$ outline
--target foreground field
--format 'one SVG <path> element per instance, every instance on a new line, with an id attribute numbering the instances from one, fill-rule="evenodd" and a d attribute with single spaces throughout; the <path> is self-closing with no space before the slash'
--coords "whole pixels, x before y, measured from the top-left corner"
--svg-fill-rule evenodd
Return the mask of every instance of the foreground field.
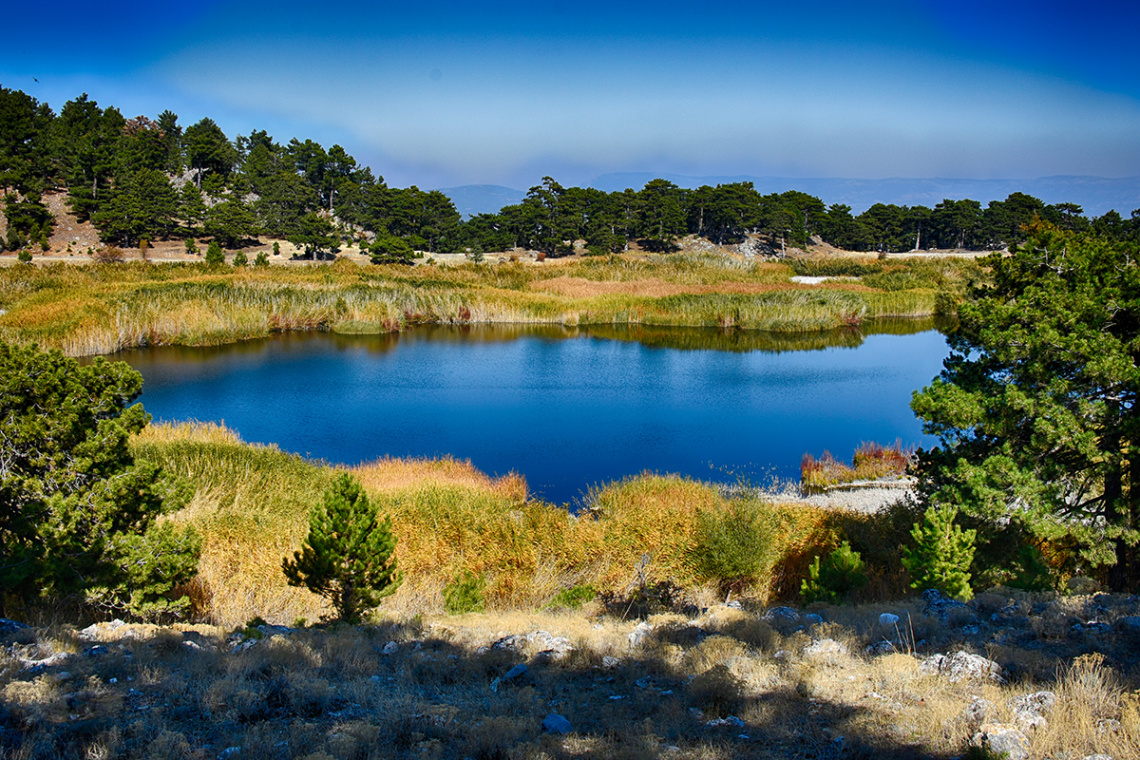
<path id="1" fill-rule="evenodd" d="M 6 627 L 0 659 L 0 758 L 306 758 L 310 760 L 382 758 L 888 758 L 958 758 L 974 744 L 1011 758 L 1137 758 L 1140 742 L 1140 677 L 1135 665 L 1136 630 L 1123 615 L 1136 612 L 1137 600 L 1103 596 L 1058 599 L 989 593 L 967 608 L 941 609 L 915 602 L 853 608 L 818 605 L 812 611 L 718 607 L 630 620 L 606 611 L 390 617 L 360 628 L 296 629 L 263 625 L 235 632 L 207 626 L 158 627 L 102 623 L 85 629 Z"/>
<path id="2" fill-rule="evenodd" d="M 669 256 L 618 256 L 559 262 L 375 267 L 346 261 L 312 267 L 212 268 L 200 263 L 15 266 L 0 269 L 0 340 L 35 343 L 75 356 L 103 354 L 134 346 L 164 344 L 211 345 L 264 336 L 276 331 L 321 329 L 347 333 L 393 332 L 411 324 L 515 323 L 692 326 L 779 332 L 813 332 L 891 317 L 927 317 L 953 301 L 979 269 L 974 262 L 943 259 L 888 262 L 835 259 L 772 263 L 723 254 L 692 253 Z M 792 281 L 795 275 L 842 277 L 815 284 Z"/>
<path id="3" fill-rule="evenodd" d="M 195 623 L 161 626 L 102 622 L 81 629 L 67 610 L 22 610 L 26 624 L 0 620 L 0 759 L 57 758 L 449 758 L 953 758 L 961 756 L 1027 758 L 1140 758 L 1140 598 L 1098 593 L 1088 578 L 1068 595 L 993 589 L 964 604 L 929 594 L 920 599 L 906 589 L 896 549 L 916 515 L 904 504 L 870 515 L 776 503 L 757 493 L 725 494 L 710 485 L 651 473 L 597 489 L 579 514 L 529 499 L 521 477 L 493 479 L 456 460 L 383 460 L 352 469 L 392 523 L 405 582 L 366 626 L 312 624 L 330 611 L 319 596 L 286 585 L 280 561 L 301 543 L 308 511 L 338 470 L 263 446 L 250 446 L 220 425 L 150 426 L 131 443 L 136 458 L 160 464 L 192 485 L 194 497 L 173 519 L 196 526 L 205 541 L 199 576 L 190 588 Z M 812 557 L 834 547 L 840 535 L 863 550 L 871 581 L 845 604 L 799 604 L 796 592 Z M 748 536 L 749 575 L 727 583 L 709 572 L 702 558 L 724 533 Z M 486 611 L 447 614 L 460 579 L 471 579 L 467 607 Z"/>

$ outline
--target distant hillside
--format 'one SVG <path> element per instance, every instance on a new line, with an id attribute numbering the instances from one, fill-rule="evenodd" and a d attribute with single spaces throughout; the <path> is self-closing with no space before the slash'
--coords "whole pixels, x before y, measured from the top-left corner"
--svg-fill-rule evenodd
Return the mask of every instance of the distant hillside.
<path id="1" fill-rule="evenodd" d="M 1120 179 L 1084 176 L 1057 176 L 1023 180 L 919 179 L 897 178 L 873 180 L 830 178 L 794 178 L 739 176 L 715 176 L 695 177 L 667 174 L 635 173 L 612 173 L 596 177 L 588 186 L 608 192 L 620 191 L 627 188 L 640 189 L 653 178 L 666 179 L 685 189 L 750 180 L 761 194 L 798 190 L 817 197 L 829 205 L 839 203 L 851 206 L 856 215 L 877 203 L 931 207 L 945 199 L 973 199 L 985 204 L 994 200 L 1003 200 L 1014 192 L 1027 193 L 1049 204 L 1069 202 L 1081 205 L 1085 215 L 1098 216 L 1114 209 L 1127 219 L 1133 209 L 1140 209 L 1140 176 Z"/>
<path id="2" fill-rule="evenodd" d="M 462 216 L 465 220 L 482 213 L 497 213 L 502 207 L 519 203 L 525 198 L 527 191 L 514 189 L 496 185 L 466 185 L 449 188 L 440 188 L 439 191 L 446 195 L 451 199 Z"/>

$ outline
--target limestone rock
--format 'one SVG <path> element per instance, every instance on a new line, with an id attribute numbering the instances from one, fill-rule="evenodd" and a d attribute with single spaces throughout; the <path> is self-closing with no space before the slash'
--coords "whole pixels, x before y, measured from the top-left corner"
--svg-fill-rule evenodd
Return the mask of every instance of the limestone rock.
<path id="1" fill-rule="evenodd" d="M 976 696 L 965 709 L 963 715 L 969 724 L 976 726 L 986 723 L 987 719 L 994 714 L 994 704 L 988 700 Z"/>
<path id="2" fill-rule="evenodd" d="M 564 717 L 555 713 L 550 713 L 543 719 L 542 726 L 545 732 L 563 735 L 571 733 L 573 730 L 572 724 Z"/>
<path id="3" fill-rule="evenodd" d="M 833 658 L 838 656 L 847 655 L 849 652 L 847 645 L 830 638 L 826 638 L 815 641 L 803 649 L 803 656 L 821 658 Z"/>
<path id="4" fill-rule="evenodd" d="M 973 743 L 996 755 L 1005 755 L 1008 760 L 1027 760 L 1029 756 L 1029 740 L 1021 731 L 1014 726 L 1007 724 L 983 724 L 973 738 Z"/>
<path id="5" fill-rule="evenodd" d="M 886 613 L 886 612 L 879 615 L 879 624 L 883 626 L 895 626 L 900 620 L 899 616 L 892 613 Z"/>
<path id="6" fill-rule="evenodd" d="M 653 630 L 653 626 L 645 622 L 640 622 L 628 636 L 629 645 L 631 649 L 639 646 L 648 636 Z"/>
<path id="7" fill-rule="evenodd" d="M 952 682 L 959 682 L 965 680 L 987 680 L 1002 684 L 1006 683 L 1007 675 L 1000 665 L 983 657 L 962 651 L 958 651 L 952 655 L 936 654 L 920 662 L 920 673 L 947 677 Z"/>
<path id="8" fill-rule="evenodd" d="M 800 617 L 799 613 L 795 609 L 788 607 L 782 606 L 768 609 L 761 617 L 766 622 L 781 622 L 794 623 L 799 621 Z"/>

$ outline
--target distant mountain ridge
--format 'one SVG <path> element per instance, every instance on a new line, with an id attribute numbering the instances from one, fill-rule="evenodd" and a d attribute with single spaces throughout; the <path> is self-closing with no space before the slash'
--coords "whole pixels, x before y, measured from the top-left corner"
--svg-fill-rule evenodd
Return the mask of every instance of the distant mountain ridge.
<path id="1" fill-rule="evenodd" d="M 496 213 L 505 206 L 517 204 L 525 198 L 527 191 L 496 185 L 466 185 L 450 188 L 440 188 L 438 191 L 449 197 L 465 220 L 482 213 Z"/>
<path id="2" fill-rule="evenodd" d="M 920 205 L 931 207 L 945 199 L 974 199 L 985 205 L 994 200 L 1003 200 L 1014 192 L 1027 193 L 1049 204 L 1068 202 L 1080 205 L 1087 216 L 1100 216 L 1113 209 L 1127 219 L 1134 209 L 1140 209 L 1140 177 L 1116 178 L 1064 175 L 1022 180 L 1010 179 L 985 180 L 938 178 L 921 179 L 903 178 L 878 179 L 756 177 L 744 175 L 695 177 L 675 174 L 631 173 L 602 174 L 587 185 L 610 193 L 630 188 L 639 190 L 652 179 L 661 178 L 685 188 L 749 181 L 763 194 L 798 190 L 817 197 L 829 205 L 838 203 L 851 206 L 856 215 L 877 203 L 912 206 Z M 467 185 L 439 190 L 451 198 L 465 219 L 481 213 L 496 213 L 504 206 L 520 203 L 525 197 L 526 191 L 495 185 Z"/>

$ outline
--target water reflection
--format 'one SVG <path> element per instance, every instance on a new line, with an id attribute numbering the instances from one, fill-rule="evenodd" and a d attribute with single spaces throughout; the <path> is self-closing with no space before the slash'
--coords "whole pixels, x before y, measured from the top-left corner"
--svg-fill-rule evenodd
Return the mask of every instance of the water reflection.
<path id="1" fill-rule="evenodd" d="M 279 444 L 283 449 L 349 465 L 383 456 L 457 455 L 491 474 L 521 471 L 534 491 L 555 502 L 568 503 L 588 487 L 649 470 L 730 482 L 742 473 L 755 480 L 771 472 L 789 478 L 797 476 L 801 455 L 826 449 L 847 456 L 863 440 L 928 444 L 908 407 L 910 395 L 937 374 L 947 350 L 943 336 L 913 323 L 872 325 L 862 331 L 788 336 L 733 331 L 593 326 L 586 328 L 519 325 L 425 327 L 388 335 L 283 334 L 268 339 L 212 348 L 154 347 L 117 354 L 144 374 L 143 404 L 157 420 L 222 420 L 249 441 Z"/>

